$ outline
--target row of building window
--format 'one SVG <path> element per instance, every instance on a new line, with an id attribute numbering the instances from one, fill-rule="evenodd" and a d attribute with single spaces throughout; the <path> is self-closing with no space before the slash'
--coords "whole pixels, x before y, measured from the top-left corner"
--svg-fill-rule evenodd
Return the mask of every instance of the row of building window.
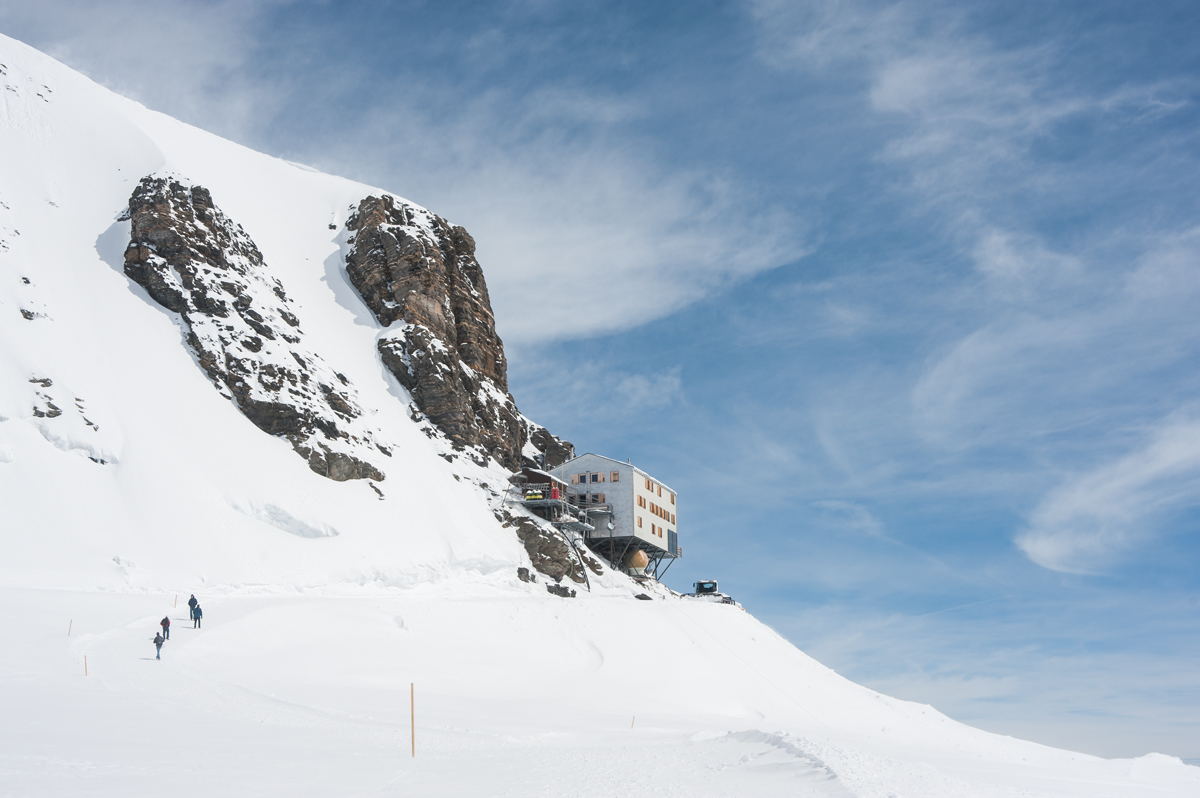
<path id="1" fill-rule="evenodd" d="M 652 513 L 665 520 L 673 524 L 676 523 L 674 515 L 665 509 L 652 502 L 648 502 L 643 496 L 637 496 L 637 506 L 648 509 Z"/>
<path id="2" fill-rule="evenodd" d="M 606 494 L 602 493 L 583 493 L 581 494 L 568 496 L 568 501 L 578 504 L 606 504 Z"/>
<path id="3" fill-rule="evenodd" d="M 646 490 L 660 497 L 663 495 L 663 486 L 653 482 L 651 479 L 647 478 L 645 481 Z M 671 505 L 675 504 L 675 495 L 668 490 L 667 493 L 670 499 Z"/>
<path id="4" fill-rule="evenodd" d="M 591 472 L 573 475 L 571 478 L 571 484 L 603 483 L 607 481 L 615 482 L 619 482 L 620 471 L 612 471 L 607 474 L 600 472 Z"/>

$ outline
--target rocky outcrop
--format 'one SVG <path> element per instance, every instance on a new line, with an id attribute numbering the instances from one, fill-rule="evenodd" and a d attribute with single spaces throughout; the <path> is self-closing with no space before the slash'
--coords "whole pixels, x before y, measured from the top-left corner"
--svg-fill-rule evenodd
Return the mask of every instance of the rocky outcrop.
<path id="1" fill-rule="evenodd" d="M 544 427 L 525 419 L 528 444 L 536 451 L 530 453 L 527 446 L 525 460 L 530 461 L 522 464 L 542 469 L 552 469 L 574 458 L 575 452 L 573 444 L 562 440 L 552 434 Z"/>
<path id="2" fill-rule="evenodd" d="M 362 478 L 382 480 L 385 475 L 369 461 L 391 452 L 373 442 L 373 432 L 362 423 L 363 413 L 350 383 L 305 344 L 305 333 L 280 280 L 269 276 L 258 248 L 246 233 L 215 206 L 207 188 L 185 185 L 169 177 L 143 177 L 129 201 L 131 239 L 124 256 L 124 272 L 161 306 L 180 315 L 187 329 L 187 341 L 201 366 L 221 393 L 234 401 L 247 418 L 266 433 L 287 439 L 315 472 L 338 481 Z"/>
<path id="3" fill-rule="evenodd" d="M 585 582 L 584 572 L 579 560 L 571 548 L 558 533 L 538 523 L 526 516 L 515 514 L 506 509 L 502 509 L 495 512 L 498 521 L 506 528 L 512 528 L 524 546 L 532 564 L 537 571 L 557 581 L 561 581 L 565 577 L 580 585 Z"/>
<path id="4" fill-rule="evenodd" d="M 383 363 L 411 395 L 419 410 L 456 445 L 490 457 L 512 470 L 518 469 L 526 435 L 522 418 L 510 396 L 498 388 L 495 383 L 466 366 L 452 349 L 426 326 L 404 322 L 398 325 L 378 341 L 377 347 Z"/>
<path id="5" fill-rule="evenodd" d="M 354 209 L 345 227 L 352 233 L 345 261 L 348 277 L 381 325 L 390 328 L 377 344 L 383 363 L 412 396 L 418 410 L 457 446 L 491 458 L 513 470 L 524 464 L 553 468 L 573 455 L 573 448 L 522 416 L 508 391 L 505 356 L 501 339 L 497 335 L 484 276 L 475 255 L 475 242 L 466 231 L 425 210 L 386 195 L 366 197 Z"/>

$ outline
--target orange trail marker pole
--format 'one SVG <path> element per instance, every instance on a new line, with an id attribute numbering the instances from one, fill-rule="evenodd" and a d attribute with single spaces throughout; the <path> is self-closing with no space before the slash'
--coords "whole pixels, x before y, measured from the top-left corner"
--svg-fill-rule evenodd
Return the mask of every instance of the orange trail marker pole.
<path id="1" fill-rule="evenodd" d="M 634 715 L 631 721 L 631 730 L 632 728 L 633 730 L 636 719 L 636 716 Z"/>
<path id="2" fill-rule="evenodd" d="M 415 758 L 415 683 L 410 683 L 410 727 L 412 747 L 412 757 Z"/>
<path id="3" fill-rule="evenodd" d="M 72 628 L 73 628 L 73 619 L 71 619 L 69 623 L 68 636 L 70 636 Z"/>
<path id="4" fill-rule="evenodd" d="M 174 599 L 173 608 L 177 608 L 177 603 L 178 595 L 176 594 Z"/>
<path id="5" fill-rule="evenodd" d="M 85 676 L 86 678 L 88 674 L 87 665 L 87 658 L 85 654 L 84 658 L 85 672 Z"/>

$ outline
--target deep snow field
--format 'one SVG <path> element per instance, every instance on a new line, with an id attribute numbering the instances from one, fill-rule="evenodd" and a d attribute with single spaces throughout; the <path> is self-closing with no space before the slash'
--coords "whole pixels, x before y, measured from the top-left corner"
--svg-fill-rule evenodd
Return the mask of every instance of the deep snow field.
<path id="1" fill-rule="evenodd" d="M 347 209 L 376 189 L 255 153 L 122 99 L 19 42 L 0 37 L 0 714 L 0 795 L 835 796 L 914 798 L 981 796 L 1200 796 L 1200 769 L 1162 755 L 1108 761 L 973 730 L 923 706 L 885 697 L 833 674 L 737 607 L 694 602 L 656 590 L 653 602 L 633 598 L 642 588 L 607 570 L 573 599 L 558 598 L 515 577 L 530 561 L 516 536 L 493 518 L 506 472 L 447 458 L 449 445 L 424 434 L 405 412 L 410 398 L 381 365 L 374 347 L 381 330 L 344 275 Z M 180 319 L 154 303 L 121 269 L 130 226 L 119 219 L 139 178 L 165 172 L 211 189 L 214 202 L 252 236 L 325 361 L 349 378 L 379 440 L 393 449 L 378 496 L 363 479 L 339 483 L 315 475 L 285 441 L 263 434 L 213 388 L 184 343 Z M 175 621 L 159 662 L 150 642 L 164 613 Z M 191 629 L 185 601 L 194 591 L 205 609 L 204 629 Z M 416 757 L 411 756 L 409 686 L 416 694 Z"/>
<path id="2" fill-rule="evenodd" d="M 646 602 L 618 595 L 565 602 L 527 586 L 458 579 L 406 589 L 319 596 L 292 593 L 203 596 L 204 629 L 191 629 L 183 593 L 173 609 L 174 595 L 5 589 L 0 592 L 4 718 L 0 752 L 0 787 L 5 795 L 242 795 L 809 796 L 1186 796 L 1200 791 L 1200 773 L 1166 756 L 1107 761 L 976 731 L 951 721 L 929 707 L 891 699 L 844 681 L 735 607 L 678 600 Z M 164 611 L 174 620 L 159 662 L 150 640 Z M 410 739 L 410 684 L 416 684 L 416 758 Z"/>

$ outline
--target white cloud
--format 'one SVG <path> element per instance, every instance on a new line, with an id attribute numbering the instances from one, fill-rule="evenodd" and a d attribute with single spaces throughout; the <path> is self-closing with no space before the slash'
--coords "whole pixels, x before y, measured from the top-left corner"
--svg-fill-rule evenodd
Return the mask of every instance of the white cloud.
<path id="1" fill-rule="evenodd" d="M 1075 283 L 1084 277 L 1084 264 L 1078 256 L 1051 251 L 1034 236 L 993 228 L 980 231 L 973 253 L 977 268 L 990 281 L 991 295 L 1016 300 L 1033 300 L 1051 291 L 1076 287 Z"/>
<path id="2" fill-rule="evenodd" d="M 666 168 L 635 142 L 613 135 L 602 120 L 634 113 L 625 101 L 581 98 L 566 104 L 555 94 L 546 106 L 536 102 L 498 108 L 492 97 L 466 102 L 449 117 L 412 112 L 428 100 L 420 95 L 396 107 L 378 108 L 354 135 L 358 143 L 333 156 L 332 169 L 383 184 L 466 227 L 476 239 L 496 313 L 498 329 L 507 342 L 520 344 L 566 338 L 581 338 L 628 329 L 668 315 L 709 294 L 762 271 L 790 262 L 804 254 L 806 231 L 802 222 L 762 207 L 747 189 L 703 171 Z M 575 125 L 583 113 L 584 130 L 567 135 L 562 127 Z"/>
<path id="3" fill-rule="evenodd" d="M 561 412 L 562 408 L 585 408 L 586 417 L 598 425 L 609 424 L 626 425 L 631 419 L 644 417 L 644 410 L 660 410 L 685 401 L 684 386 L 679 366 L 655 373 L 636 373 L 623 370 L 610 363 L 588 361 L 571 364 L 555 361 L 545 362 L 530 358 L 520 360 L 522 372 L 521 377 L 529 395 Z M 538 414 L 535 408 L 522 407 L 523 411 Z"/>
<path id="4" fill-rule="evenodd" d="M 632 375 L 624 377 L 616 384 L 615 393 L 621 397 L 629 410 L 652 407 L 663 407 L 679 400 L 682 395 L 682 384 L 679 367 L 675 367 L 665 374 L 646 375 Z"/>
<path id="5" fill-rule="evenodd" d="M 1031 515 L 1029 527 L 1017 537 L 1018 546 L 1035 562 L 1053 570 L 1082 573 L 1100 571 L 1133 545 L 1154 535 L 1163 514 L 1200 504 L 1200 420 L 1180 420 L 1163 424 L 1144 447 L 1082 475 L 1074 476 L 1047 494 Z"/>

